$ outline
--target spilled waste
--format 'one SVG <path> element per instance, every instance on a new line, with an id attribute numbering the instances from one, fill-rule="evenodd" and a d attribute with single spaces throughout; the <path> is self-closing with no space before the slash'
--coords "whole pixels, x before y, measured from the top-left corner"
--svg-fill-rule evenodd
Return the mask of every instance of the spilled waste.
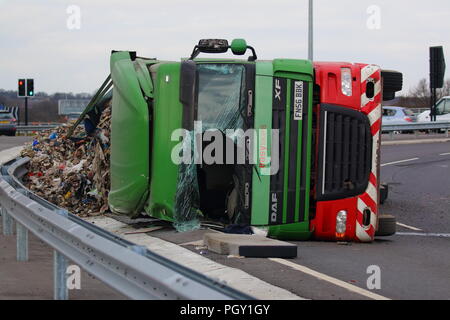
<path id="1" fill-rule="evenodd" d="M 108 104 L 103 111 L 95 130 L 88 134 L 82 126 L 77 127 L 71 137 L 67 139 L 67 134 L 71 126 L 70 124 L 65 124 L 54 129 L 41 131 L 32 142 L 27 144 L 21 154 L 30 158 L 27 175 L 24 179 L 25 186 L 39 196 L 54 204 L 66 209 L 72 213 L 83 217 L 98 215 L 108 211 L 108 194 L 110 187 L 109 169 L 110 151 L 110 132 L 111 108 Z"/>

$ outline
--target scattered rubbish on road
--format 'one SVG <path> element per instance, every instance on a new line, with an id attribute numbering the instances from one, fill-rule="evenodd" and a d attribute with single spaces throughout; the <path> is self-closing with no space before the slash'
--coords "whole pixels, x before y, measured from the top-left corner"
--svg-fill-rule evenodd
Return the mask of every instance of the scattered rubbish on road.
<path id="1" fill-rule="evenodd" d="M 108 193 L 110 188 L 109 167 L 110 147 L 109 149 L 111 108 L 106 105 L 96 129 L 91 134 L 87 134 L 81 126 L 77 127 L 72 137 L 66 138 L 70 126 L 65 124 L 57 128 L 41 131 L 31 143 L 27 144 L 21 154 L 30 158 L 27 175 L 24 179 L 25 186 L 39 196 L 80 216 L 93 216 L 101 214 L 108 210 Z"/>

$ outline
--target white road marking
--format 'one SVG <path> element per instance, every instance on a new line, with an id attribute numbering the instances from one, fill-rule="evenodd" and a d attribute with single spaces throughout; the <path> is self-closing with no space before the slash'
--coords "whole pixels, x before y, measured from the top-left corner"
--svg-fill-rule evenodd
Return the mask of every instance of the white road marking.
<path id="1" fill-rule="evenodd" d="M 425 233 L 407 232 L 398 232 L 394 233 L 397 235 L 412 236 L 418 236 L 433 237 L 437 237 L 450 238 L 450 233 Z"/>
<path id="2" fill-rule="evenodd" d="M 191 251 L 185 248 L 164 240 L 144 234 L 125 234 L 129 231 L 136 230 L 130 226 L 105 216 L 92 217 L 84 218 L 84 220 L 93 223 L 99 227 L 116 234 L 125 239 L 136 244 L 145 246 L 155 253 L 186 267 L 196 271 L 206 276 L 217 280 L 258 299 L 268 300 L 272 299 L 287 300 L 304 300 L 304 298 L 298 296 L 285 289 L 273 285 L 263 280 L 253 276 L 239 269 L 226 266 L 213 261 L 197 253 Z"/>
<path id="3" fill-rule="evenodd" d="M 401 223 L 397 222 L 396 224 L 402 227 L 410 229 L 416 231 L 421 231 L 423 230 L 412 226 L 411 226 Z"/>
<path id="4" fill-rule="evenodd" d="M 410 158 L 412 159 L 408 159 L 396 161 L 383 164 L 381 164 L 381 167 L 388 165 L 400 163 L 411 161 L 417 160 L 420 158 Z"/>
<path id="5" fill-rule="evenodd" d="M 442 156 L 446 155 L 450 155 L 450 152 L 446 153 L 444 153 L 438 154 Z"/>
<path id="6" fill-rule="evenodd" d="M 287 260 L 278 258 L 269 258 L 269 260 L 282 264 L 317 278 L 331 283 L 335 285 L 356 293 L 369 298 L 376 300 L 392 300 L 388 298 L 351 284 L 316 271 L 309 268 Z"/>

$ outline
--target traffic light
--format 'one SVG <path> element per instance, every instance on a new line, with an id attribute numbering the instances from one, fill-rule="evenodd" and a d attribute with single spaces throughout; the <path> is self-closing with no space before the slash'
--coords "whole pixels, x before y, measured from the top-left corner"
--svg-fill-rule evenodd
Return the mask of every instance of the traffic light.
<path id="1" fill-rule="evenodd" d="M 30 97 L 34 96 L 34 79 L 27 79 L 27 96 Z"/>
<path id="2" fill-rule="evenodd" d="M 26 88 L 25 79 L 19 79 L 18 82 L 18 96 L 21 97 L 25 97 L 26 95 Z"/>

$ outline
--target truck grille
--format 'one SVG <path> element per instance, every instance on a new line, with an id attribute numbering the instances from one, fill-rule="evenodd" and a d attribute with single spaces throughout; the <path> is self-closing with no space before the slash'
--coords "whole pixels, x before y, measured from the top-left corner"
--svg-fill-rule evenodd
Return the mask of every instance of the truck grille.
<path id="1" fill-rule="evenodd" d="M 270 192 L 269 207 L 271 211 L 269 225 L 303 222 L 309 205 L 309 165 L 308 161 L 310 150 L 309 138 L 310 127 L 309 120 L 310 115 L 309 100 L 309 83 L 305 81 L 295 80 L 279 77 L 274 77 L 274 88 L 279 91 L 279 95 L 273 94 L 272 115 L 272 128 L 279 130 L 279 169 L 277 173 L 270 176 Z"/>
<path id="2" fill-rule="evenodd" d="M 364 192 L 367 187 L 371 170 L 372 160 L 372 137 L 370 129 L 370 124 L 367 116 L 360 112 L 347 108 L 332 105 L 322 104 L 320 113 L 319 148 L 317 192 L 317 200 L 335 200 L 355 196 Z"/>

